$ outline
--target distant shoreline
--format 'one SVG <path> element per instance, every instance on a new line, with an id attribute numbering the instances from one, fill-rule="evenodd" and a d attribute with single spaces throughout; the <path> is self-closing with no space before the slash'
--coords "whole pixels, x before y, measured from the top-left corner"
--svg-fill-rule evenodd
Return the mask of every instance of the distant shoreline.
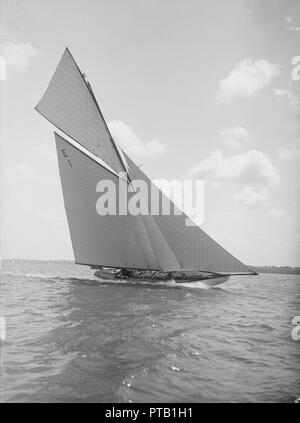
<path id="1" fill-rule="evenodd" d="M 280 266 L 255 266 L 249 265 L 248 267 L 258 273 L 262 273 L 283 274 L 287 274 L 300 275 L 300 267 Z M 59 264 L 75 264 L 75 260 L 42 260 L 34 259 L 36 260 L 30 259 L 3 259 L 2 261 L 3 265 L 6 262 L 28 262 Z"/>
<path id="2" fill-rule="evenodd" d="M 264 273 L 283 274 L 289 274 L 300 275 L 300 267 L 279 266 L 278 266 L 249 266 L 250 268 L 259 273 Z"/>

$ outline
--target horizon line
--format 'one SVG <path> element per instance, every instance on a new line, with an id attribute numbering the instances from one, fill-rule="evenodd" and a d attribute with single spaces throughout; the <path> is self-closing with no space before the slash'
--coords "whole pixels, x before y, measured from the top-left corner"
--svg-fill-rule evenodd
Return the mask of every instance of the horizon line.
<path id="1" fill-rule="evenodd" d="M 71 262 L 75 264 L 75 259 L 45 259 L 25 258 L 0 258 L 1 262 L 8 261 L 32 261 L 51 262 L 55 262 L 64 261 Z M 270 264 L 272 265 L 266 264 L 255 265 L 251 264 L 253 265 L 247 265 L 245 266 L 258 267 L 267 267 L 286 268 L 300 268 L 300 264 L 296 265 L 278 265 Z M 89 265 L 84 265 L 87 266 Z"/>

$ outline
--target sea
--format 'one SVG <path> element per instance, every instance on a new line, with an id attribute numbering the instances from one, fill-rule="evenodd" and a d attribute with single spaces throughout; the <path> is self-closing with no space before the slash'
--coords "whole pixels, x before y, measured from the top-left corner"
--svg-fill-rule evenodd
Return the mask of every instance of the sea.
<path id="1" fill-rule="evenodd" d="M 154 402 L 295 402 L 300 396 L 300 342 L 292 339 L 292 318 L 300 314 L 300 275 L 261 274 L 257 276 L 232 277 L 224 286 L 209 289 L 187 290 L 148 284 L 108 283 L 95 278 L 91 269 L 66 262 L 4 261 L 1 273 L 1 315 L 6 321 L 6 339 L 1 341 L 1 402 L 113 402 L 117 403 Z"/>

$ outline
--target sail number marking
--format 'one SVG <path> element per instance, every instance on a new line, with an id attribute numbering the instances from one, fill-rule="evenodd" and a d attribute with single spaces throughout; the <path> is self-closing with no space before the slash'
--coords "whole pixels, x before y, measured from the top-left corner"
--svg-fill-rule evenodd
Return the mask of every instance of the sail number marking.
<path id="1" fill-rule="evenodd" d="M 63 149 L 61 150 L 64 157 L 66 158 L 70 157 L 69 156 L 65 149 Z M 69 159 L 68 160 L 69 166 L 72 167 L 72 164 Z"/>

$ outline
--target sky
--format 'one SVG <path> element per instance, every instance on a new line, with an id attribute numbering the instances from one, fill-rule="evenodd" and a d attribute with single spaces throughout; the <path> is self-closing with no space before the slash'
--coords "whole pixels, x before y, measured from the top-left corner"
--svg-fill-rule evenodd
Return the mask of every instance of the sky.
<path id="1" fill-rule="evenodd" d="M 278 265 L 300 266 L 299 195 L 300 139 L 300 68 L 300 0 L 191 0 L 187 1 L 169 0 L 1 0 L 0 88 L 1 92 L 1 223 L 2 257 L 33 259 L 74 259 L 64 208 L 53 134 L 54 127 L 33 110 L 43 94 L 64 50 L 68 46 L 83 72 L 87 74 L 112 134 L 147 175 L 153 179 L 187 179 L 204 180 L 204 220 L 201 227 L 224 247 L 248 265 Z"/>

